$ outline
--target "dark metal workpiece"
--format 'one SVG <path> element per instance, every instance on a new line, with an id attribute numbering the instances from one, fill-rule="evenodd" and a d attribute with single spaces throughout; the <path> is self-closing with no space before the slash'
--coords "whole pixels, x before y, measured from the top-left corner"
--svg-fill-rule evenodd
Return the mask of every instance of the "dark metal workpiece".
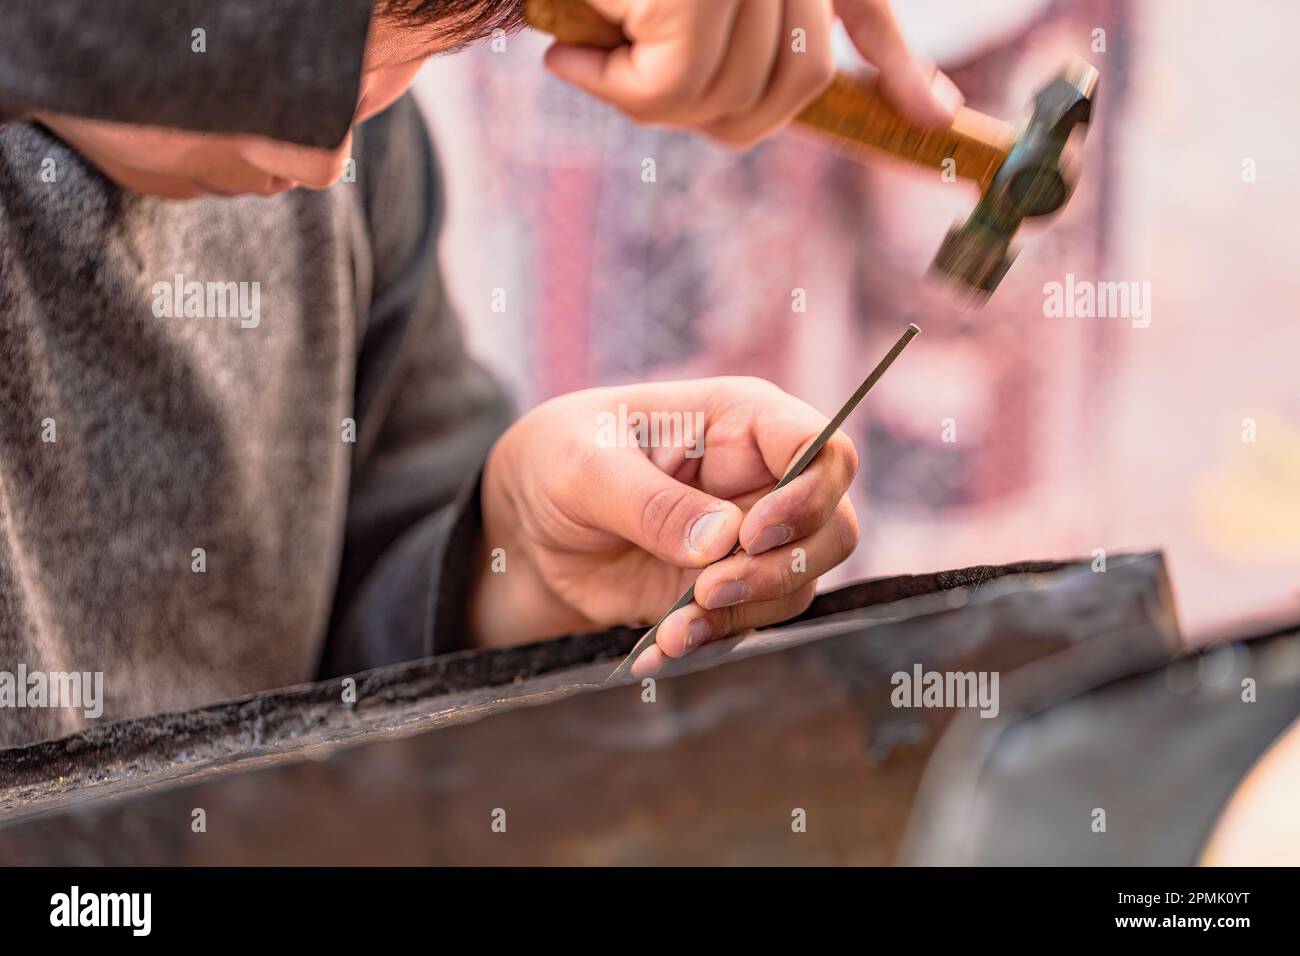
<path id="1" fill-rule="evenodd" d="M 1196 866 L 1227 803 L 1272 744 L 1300 717 L 1300 621 L 1272 632 L 1212 642 L 1199 651 L 1148 667 L 1120 666 L 1081 643 L 1033 663 L 1018 673 L 1012 700 L 1003 686 L 1004 713 L 990 721 L 957 714 L 934 752 L 917 795 L 898 861 L 910 865 L 981 866 Z M 1256 696 L 1245 703 L 1243 680 L 1254 681 Z M 1098 808 L 1105 811 L 1105 829 L 1093 829 Z"/>
<path id="2" fill-rule="evenodd" d="M 821 594 L 797 621 L 699 649 L 714 655 L 698 669 L 656 681 L 656 703 L 639 683 L 599 690 L 590 686 L 639 636 L 626 630 L 425 660 L 356 675 L 357 703 L 341 703 L 339 679 L 187 711 L 119 722 L 73 736 L 0 752 L 0 865 L 27 864 L 742 864 L 891 863 L 931 750 L 955 714 L 952 709 L 895 709 L 890 675 L 918 664 L 935 671 L 1000 671 L 1002 711 L 1013 720 L 1027 697 L 1021 669 L 1075 646 L 1094 674 L 1103 665 L 1121 674 L 1166 658 L 1179 642 L 1160 556 L 1110 554 L 1105 574 L 1093 572 L 1091 560 L 978 567 L 863 582 Z M 490 829 L 494 807 L 509 813 L 508 836 Z M 792 807 L 807 811 L 807 832 L 792 832 Z M 205 809 L 208 833 L 191 831 L 193 809 Z M 746 641 L 767 646 L 749 657 L 739 652 Z"/>

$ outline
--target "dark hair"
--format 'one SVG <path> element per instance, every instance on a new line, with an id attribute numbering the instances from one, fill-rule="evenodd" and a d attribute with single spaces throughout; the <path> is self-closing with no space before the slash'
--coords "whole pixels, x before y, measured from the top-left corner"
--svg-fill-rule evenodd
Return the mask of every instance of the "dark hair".
<path id="1" fill-rule="evenodd" d="M 523 12 L 524 0 L 378 0 L 376 7 L 377 14 L 390 20 L 414 27 L 430 27 L 433 35 L 443 39 L 454 39 L 459 44 L 486 37 L 498 28 L 512 31 L 523 25 Z"/>

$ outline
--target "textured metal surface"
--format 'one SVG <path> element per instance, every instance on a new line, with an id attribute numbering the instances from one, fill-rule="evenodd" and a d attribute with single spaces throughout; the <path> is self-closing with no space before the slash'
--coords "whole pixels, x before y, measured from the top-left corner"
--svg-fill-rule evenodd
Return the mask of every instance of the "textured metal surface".
<path id="1" fill-rule="evenodd" d="M 1112 558 L 1109 573 L 1049 562 L 866 582 L 823 595 L 802 621 L 703 649 L 678 676 L 658 679 L 653 704 L 639 683 L 597 690 L 591 686 L 636 636 L 623 632 L 424 662 L 362 676 L 357 705 L 338 704 L 338 682 L 299 688 L 185 714 L 130 721 L 63 741 L 0 752 L 0 805 L 13 822 L 0 829 L 0 862 L 175 863 L 363 863 L 886 862 L 891 861 L 929 750 L 952 714 L 945 709 L 893 710 L 889 675 L 911 667 L 1009 670 L 1085 639 L 1094 654 L 1131 663 L 1166 656 L 1177 638 L 1160 557 Z M 191 832 L 192 813 L 204 809 L 208 832 Z M 807 833 L 790 829 L 796 808 L 808 814 Z M 497 809 L 506 813 L 507 832 L 490 829 Z"/>
<path id="2" fill-rule="evenodd" d="M 1261 754 L 1300 714 L 1300 626 L 1224 644 L 1156 667 L 1134 669 L 1078 646 L 1030 665 L 1003 684 L 1003 712 L 994 720 L 954 719 L 928 768 L 905 845 L 904 862 L 926 865 L 1194 865 L 1226 801 Z M 1254 701 L 1243 700 L 1243 679 L 1254 680 Z M 1093 829 L 1098 810 L 1104 811 L 1104 830 Z"/>

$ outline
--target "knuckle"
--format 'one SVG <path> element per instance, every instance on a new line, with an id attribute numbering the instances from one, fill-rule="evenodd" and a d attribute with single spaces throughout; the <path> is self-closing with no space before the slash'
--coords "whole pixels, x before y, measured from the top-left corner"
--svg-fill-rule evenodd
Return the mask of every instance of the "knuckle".
<path id="1" fill-rule="evenodd" d="M 834 61 L 829 49 L 823 54 L 804 57 L 798 70 L 794 71 L 783 97 L 788 113 L 792 116 L 800 111 L 811 102 L 831 84 L 836 72 Z"/>
<path id="2" fill-rule="evenodd" d="M 673 536 L 673 530 L 676 526 L 675 518 L 680 509 L 684 507 L 687 496 L 684 491 L 670 486 L 661 488 L 652 493 L 645 503 L 641 515 L 641 528 L 646 540 L 654 542 L 664 550 L 675 550 L 680 542 L 670 540 Z"/>
<path id="3" fill-rule="evenodd" d="M 602 477 L 608 469 L 609 457 L 605 450 L 596 443 L 589 441 L 576 440 L 568 443 L 561 460 L 567 462 L 573 473 L 590 475 L 594 481 Z"/>
<path id="4" fill-rule="evenodd" d="M 851 505 L 838 511 L 834 520 L 836 533 L 837 553 L 836 565 L 853 553 L 857 546 L 860 538 L 860 530 L 856 515 Z"/>
<path id="5" fill-rule="evenodd" d="M 828 47 L 823 53 L 812 58 L 810 69 L 810 86 L 814 88 L 814 93 L 820 93 L 834 78 L 836 71 L 834 60 Z"/>
<path id="6" fill-rule="evenodd" d="M 751 592 L 744 603 L 751 605 L 781 596 L 789 590 L 786 574 L 782 567 L 771 562 L 762 560 L 766 555 L 757 558 L 747 558 L 733 577 L 746 582 Z"/>
<path id="7" fill-rule="evenodd" d="M 639 124 L 645 124 L 653 122 L 654 120 L 645 104 L 640 102 L 630 102 L 619 104 L 619 108 L 631 119 Z"/>
<path id="8" fill-rule="evenodd" d="M 672 121 L 684 121 L 695 107 L 697 96 L 688 86 L 693 81 L 688 77 L 673 76 L 658 79 L 653 87 L 648 87 L 629 95 L 626 101 L 619 104 L 621 109 L 633 118 L 644 123 L 654 123 Z"/>
<path id="9" fill-rule="evenodd" d="M 806 575 L 796 571 L 792 560 L 786 560 L 793 549 L 782 549 L 782 560 L 776 571 L 776 584 L 780 591 L 772 596 L 790 594 L 797 590 L 802 583 L 800 579 Z"/>
<path id="10" fill-rule="evenodd" d="M 828 443 L 834 455 L 844 462 L 850 476 L 857 474 L 860 463 L 859 455 L 853 441 L 842 431 L 837 431 Z"/>
<path id="11" fill-rule="evenodd" d="M 675 108 L 674 104 L 666 99 L 656 94 L 652 94 L 624 104 L 621 108 L 633 119 L 639 123 L 645 124 L 662 122 L 673 117 Z"/>
<path id="12" fill-rule="evenodd" d="M 734 150 L 747 150 L 754 141 L 742 125 L 730 121 L 724 120 L 719 122 L 713 122 L 701 128 L 709 135 L 724 146 L 730 147 Z"/>
<path id="13" fill-rule="evenodd" d="M 784 395 L 781 389 L 769 380 L 758 376 L 735 376 L 737 387 L 757 398 L 770 399 Z"/>
<path id="14" fill-rule="evenodd" d="M 715 638 L 734 634 L 743 629 L 743 621 L 745 604 L 741 604 L 724 609 L 718 613 L 722 615 L 718 628 L 713 632 Z"/>
<path id="15" fill-rule="evenodd" d="M 765 82 L 754 82 L 736 88 L 728 93 L 722 106 L 722 111 L 725 116 L 734 119 L 740 119 L 748 116 L 756 110 L 763 101 L 766 88 Z"/>
<path id="16" fill-rule="evenodd" d="M 823 43 L 813 38 L 807 51 L 795 58 L 795 69 L 791 81 L 791 87 L 794 92 L 819 91 L 819 87 L 829 83 L 835 72 L 835 62 L 830 42 Z M 817 30 L 818 38 L 824 33 L 829 35 L 830 30 Z"/>
<path id="17" fill-rule="evenodd" d="M 794 481 L 781 492 L 785 495 L 784 507 L 788 509 L 786 524 L 791 526 L 794 536 L 801 537 L 816 531 L 828 516 L 827 490 L 812 477 L 802 481 Z M 807 444 L 799 449 L 799 454 L 804 454 Z"/>
<path id="18" fill-rule="evenodd" d="M 795 594 L 793 602 L 791 616 L 796 616 L 803 613 L 808 610 L 814 600 L 816 592 L 815 582 L 802 588 Z"/>
<path id="19" fill-rule="evenodd" d="M 700 70 L 683 70 L 661 77 L 654 89 L 649 92 L 645 100 L 648 107 L 661 111 L 680 111 L 694 105 L 703 95 L 707 78 Z"/>
<path id="20" fill-rule="evenodd" d="M 736 625 L 738 612 L 745 605 L 738 605 L 731 607 L 707 610 L 704 615 L 710 623 L 709 641 L 713 641 L 727 636 L 732 633 Z"/>
<path id="21" fill-rule="evenodd" d="M 757 137 L 731 129 L 725 129 L 711 132 L 715 139 L 733 150 L 744 152 L 757 142 Z"/>
<path id="22" fill-rule="evenodd" d="M 743 121 L 738 123 L 727 123 L 716 136 L 733 149 L 740 152 L 746 151 L 759 143 L 763 138 L 765 130 L 754 127 L 751 123 Z"/>

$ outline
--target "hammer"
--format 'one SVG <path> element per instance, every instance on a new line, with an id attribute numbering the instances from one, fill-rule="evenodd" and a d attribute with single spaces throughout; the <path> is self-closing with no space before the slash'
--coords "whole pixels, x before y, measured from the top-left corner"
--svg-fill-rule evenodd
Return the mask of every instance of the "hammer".
<path id="1" fill-rule="evenodd" d="M 1076 127 L 1086 133 L 1099 74 L 1095 67 L 1076 57 L 1034 97 L 1032 115 L 1022 128 L 963 106 L 948 129 L 924 129 L 909 122 L 877 91 L 873 80 L 838 72 L 826 90 L 798 115 L 794 122 L 818 131 L 856 160 L 867 147 L 977 183 L 980 198 L 967 221 L 950 230 L 933 260 L 930 274 L 959 291 L 973 304 L 981 304 L 997 287 L 1018 253 L 1011 243 L 1023 219 L 1046 216 L 1065 206 L 1078 176 L 1065 150 Z M 619 25 L 609 22 L 582 0 L 526 0 L 525 17 L 530 24 L 565 43 L 611 50 L 628 42 Z"/>

